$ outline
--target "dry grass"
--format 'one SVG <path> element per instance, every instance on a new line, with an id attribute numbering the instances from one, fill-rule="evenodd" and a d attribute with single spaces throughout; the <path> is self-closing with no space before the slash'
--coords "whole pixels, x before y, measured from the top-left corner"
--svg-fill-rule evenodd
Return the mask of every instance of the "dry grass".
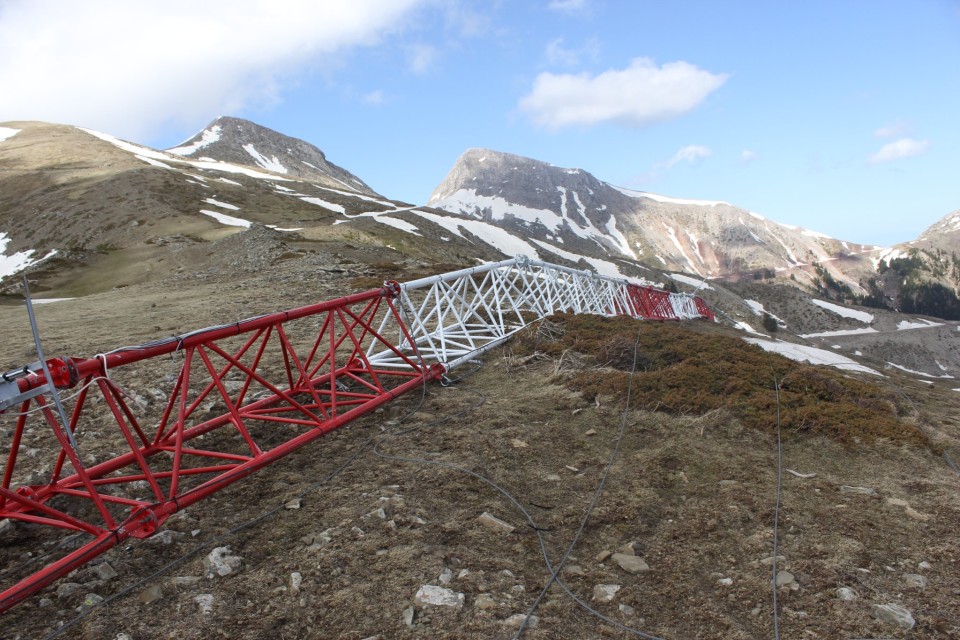
<path id="1" fill-rule="evenodd" d="M 780 422 L 787 433 L 815 433 L 848 444 L 886 439 L 897 442 L 928 444 L 921 431 L 904 418 L 907 409 L 899 404 L 897 395 L 882 385 L 826 368 L 802 364 L 769 353 L 706 325 L 640 322 L 625 318 L 608 318 L 579 315 L 557 315 L 550 322 L 564 326 L 563 332 L 553 329 L 553 338 L 533 327 L 517 339 L 515 349 L 519 355 L 540 351 L 556 359 L 555 373 L 563 376 L 567 386 L 582 393 L 589 401 L 601 396 L 623 397 L 634 365 L 634 344 L 637 348 L 636 372 L 633 378 L 632 403 L 637 407 L 680 415 L 702 415 L 721 410 L 731 413 L 746 426 L 770 432 L 776 425 L 778 406 L 774 381 L 780 382 Z"/>

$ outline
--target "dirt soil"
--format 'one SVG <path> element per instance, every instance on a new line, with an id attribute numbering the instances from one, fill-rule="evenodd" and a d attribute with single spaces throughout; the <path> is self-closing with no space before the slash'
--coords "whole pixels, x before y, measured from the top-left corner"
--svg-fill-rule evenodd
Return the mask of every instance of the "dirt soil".
<path id="1" fill-rule="evenodd" d="M 777 503 L 777 441 L 770 431 L 746 427 L 727 411 L 681 415 L 624 408 L 624 397 L 601 396 L 594 402 L 567 387 L 556 358 L 518 359 L 508 345 L 485 355 L 482 369 L 451 386 L 434 385 L 406 396 L 171 518 L 154 538 L 129 541 L 0 617 L 0 638 L 42 638 L 69 624 L 56 638 L 212 638 L 512 638 L 519 628 L 511 616 L 527 613 L 550 580 L 537 535 L 555 565 L 574 541 L 625 426 L 607 481 L 560 576 L 567 589 L 605 618 L 590 613 L 554 583 L 539 603 L 536 626 L 522 632 L 525 638 L 735 638 L 769 638 L 774 636 L 773 577 L 774 516 Z M 779 632 L 783 638 L 960 638 L 960 479 L 931 448 L 886 441 L 846 446 L 815 434 L 784 435 L 777 568 L 793 575 L 776 591 Z M 264 265 L 250 264 L 246 282 L 233 273 L 201 273 L 38 308 L 49 354 L 89 355 L 103 349 L 277 309 L 278 295 L 293 306 L 341 294 L 345 280 L 377 275 L 361 264 L 323 272 L 339 259 L 319 252 L 292 261 L 263 251 Z M 957 394 L 946 387 L 913 384 L 891 375 L 939 437 L 954 442 L 960 433 Z M 0 572 L 9 570 L 50 546 L 45 537 L 22 525 L 0 537 Z M 22 308 L 0 307 L 0 333 L 8 360 L 26 362 L 33 358 Z M 242 559 L 239 570 L 222 577 L 206 578 L 203 558 L 220 546 Z M 463 595 L 462 606 L 417 605 L 416 594 L 427 584 Z M 912 631 L 875 618 L 874 604 L 906 607 L 916 621 Z M 161 368 L 126 383 L 141 394 L 170 373 L 167 362 Z M 486 512 L 514 527 L 509 532 L 488 527 L 479 518 Z M 9 420 L 3 417 L 0 444 L 9 447 Z M 90 594 L 110 600 L 87 610 Z M 516 505 L 530 513 L 533 528 Z"/>

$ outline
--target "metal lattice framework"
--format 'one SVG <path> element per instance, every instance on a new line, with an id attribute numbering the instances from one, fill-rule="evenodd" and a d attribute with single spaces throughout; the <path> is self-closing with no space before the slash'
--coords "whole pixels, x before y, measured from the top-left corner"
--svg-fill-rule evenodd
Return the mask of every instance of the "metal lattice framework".
<path id="1" fill-rule="evenodd" d="M 500 262 L 425 278 L 401 284 L 402 311 L 419 352 L 425 361 L 441 363 L 446 369 L 452 369 L 476 354 L 499 344 L 532 321 L 558 312 L 584 313 L 608 316 L 625 315 L 643 319 L 672 320 L 701 318 L 715 319 L 706 304 L 700 297 L 675 293 L 549 263 L 519 257 Z M 372 359 L 387 366 L 403 364 L 388 352 L 367 354 Z"/>
<path id="2" fill-rule="evenodd" d="M 61 577 L 127 539 L 149 537 L 167 518 L 406 392 L 439 377 L 467 359 L 502 342 L 531 321 L 561 311 L 658 319 L 713 318 L 704 301 L 552 264 L 519 258 L 359 293 L 326 302 L 205 329 L 141 345 L 117 349 L 86 359 L 57 358 L 46 361 L 49 381 L 40 362 L 3 374 L 0 384 L 0 411 L 14 411 L 15 425 L 0 484 L 0 518 L 88 538 L 78 547 L 0 592 L 0 613 L 7 610 Z M 153 404 L 126 392 L 119 381 L 127 370 L 164 364 L 176 354 L 182 358 L 168 391 L 156 390 Z M 61 398 L 58 390 L 79 387 L 70 397 Z"/>

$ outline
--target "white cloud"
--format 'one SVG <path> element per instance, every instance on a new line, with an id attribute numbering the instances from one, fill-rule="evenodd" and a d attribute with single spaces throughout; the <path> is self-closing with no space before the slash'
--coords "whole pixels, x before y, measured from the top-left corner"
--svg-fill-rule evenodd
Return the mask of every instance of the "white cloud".
<path id="1" fill-rule="evenodd" d="M 545 49 L 545 57 L 548 63 L 552 65 L 565 66 L 575 66 L 579 64 L 584 57 L 594 59 L 598 56 L 599 46 L 595 40 L 590 40 L 582 48 L 570 48 L 564 47 L 564 38 L 556 38 L 548 43 Z"/>
<path id="2" fill-rule="evenodd" d="M 364 95 L 361 99 L 363 103 L 374 106 L 383 104 L 385 98 L 382 90 L 375 90 Z"/>
<path id="3" fill-rule="evenodd" d="M 759 156 L 755 151 L 748 149 L 744 149 L 741 153 L 741 163 L 748 164 L 756 160 Z"/>
<path id="4" fill-rule="evenodd" d="M 587 0 L 551 0 L 548 4 L 548 8 L 551 10 L 567 13 L 571 13 L 583 10 L 587 7 Z"/>
<path id="5" fill-rule="evenodd" d="M 532 92 L 520 99 L 519 108 L 530 115 L 535 123 L 554 129 L 572 125 L 593 125 L 603 122 L 612 122 L 633 127 L 638 127 L 674 118 L 693 110 L 711 93 L 722 85 L 728 78 L 728 74 L 714 74 L 683 61 L 667 63 L 659 67 L 649 58 L 636 58 L 627 69 L 606 71 L 598 75 L 541 73 L 535 80 Z"/>
<path id="6" fill-rule="evenodd" d="M 910 123 L 905 120 L 898 120 L 881 127 L 875 130 L 874 135 L 877 138 L 883 139 L 906 135 L 912 128 Z"/>
<path id="7" fill-rule="evenodd" d="M 424 44 L 417 44 L 409 47 L 409 66 L 411 71 L 417 74 L 425 74 L 432 68 L 438 56 L 438 52 L 436 48 L 432 46 Z"/>
<path id="8" fill-rule="evenodd" d="M 885 145 L 877 152 L 868 157 L 869 164 L 880 164 L 914 156 L 918 156 L 926 153 L 930 146 L 930 142 L 927 140 L 920 141 L 909 138 L 903 138 L 893 142 L 889 143 Z"/>
<path id="9" fill-rule="evenodd" d="M 410 11 L 430 0 L 397 0 L 387 3 L 377 0 L 288 0 L 278 5 L 255 0 L 168 0 L 164 2 L 131 2 L 124 0 L 100 0 L 93 2 L 64 2 L 57 0 L 5 0 L 0 7 L 0 120 L 35 119 L 81 125 L 108 131 L 122 137 L 139 139 L 165 125 L 194 125 L 217 114 L 235 112 L 245 106 L 266 106 L 279 100 L 283 89 L 297 74 L 321 70 L 334 64 L 334 56 L 354 47 L 374 45 L 385 35 L 405 28 Z"/>
<path id="10" fill-rule="evenodd" d="M 671 168 L 677 164 L 683 162 L 690 164 L 694 164 L 712 155 L 712 151 L 707 147 L 700 145 L 689 145 L 678 150 L 669 160 L 662 164 L 667 169 Z"/>

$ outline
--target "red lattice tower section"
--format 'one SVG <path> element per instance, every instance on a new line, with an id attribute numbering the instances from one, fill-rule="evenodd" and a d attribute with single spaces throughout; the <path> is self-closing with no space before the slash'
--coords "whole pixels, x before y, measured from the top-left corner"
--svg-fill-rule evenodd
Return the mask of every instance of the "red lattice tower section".
<path id="1" fill-rule="evenodd" d="M 0 611 L 4 611 L 126 539 L 149 537 L 170 515 L 197 502 L 400 395 L 442 375 L 442 366 L 427 367 L 409 350 L 403 351 L 394 344 L 412 342 L 395 304 L 396 284 L 327 302 L 242 321 L 80 360 L 56 359 L 49 362 L 56 387 L 80 386 L 80 392 L 64 402 L 67 425 L 43 390 L 48 389 L 42 372 L 27 372 L 13 379 L 22 398 L 0 489 L 0 518 L 88 535 L 89 541 L 0 593 Z M 155 423 L 146 423 L 136 416 L 141 408 L 116 381 L 131 364 L 153 360 L 169 370 L 172 355 L 182 355 L 177 374 Z M 388 353 L 396 364 L 380 368 L 367 354 Z M 113 431 L 108 449 L 117 449 L 122 438 L 123 453 L 104 450 L 102 432 Z M 41 448 L 52 453 L 45 461 L 36 457 Z M 97 429 L 85 425 L 93 419 Z"/>

